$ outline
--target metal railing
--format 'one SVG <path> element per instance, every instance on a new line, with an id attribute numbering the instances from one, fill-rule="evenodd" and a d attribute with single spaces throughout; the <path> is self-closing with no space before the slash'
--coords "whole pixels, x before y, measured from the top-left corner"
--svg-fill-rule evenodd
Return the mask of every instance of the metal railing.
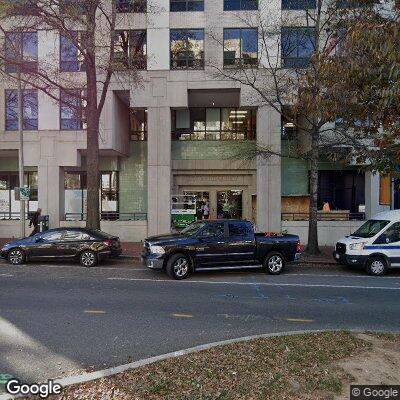
<path id="1" fill-rule="evenodd" d="M 0 212 L 0 220 L 20 220 L 20 212 Z M 31 216 L 34 212 L 28 212 L 30 213 L 25 213 L 26 219 L 29 220 Z"/>
<path id="2" fill-rule="evenodd" d="M 355 213 L 344 211 L 336 211 L 326 212 L 318 211 L 318 221 L 340 221 L 361 220 L 365 220 L 365 213 L 361 212 Z M 309 213 L 301 213 L 287 212 L 283 212 L 281 215 L 283 221 L 309 221 Z"/>
<path id="3" fill-rule="evenodd" d="M 147 213 L 138 212 L 130 213 L 108 212 L 101 212 L 101 220 L 104 221 L 147 221 Z M 86 221 L 86 213 L 65 213 L 65 221 Z"/>

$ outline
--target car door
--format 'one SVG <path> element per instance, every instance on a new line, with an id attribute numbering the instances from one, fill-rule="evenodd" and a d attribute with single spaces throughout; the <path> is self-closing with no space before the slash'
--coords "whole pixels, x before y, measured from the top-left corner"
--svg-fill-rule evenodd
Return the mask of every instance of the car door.
<path id="1" fill-rule="evenodd" d="M 400 221 L 389 226 L 375 241 L 371 246 L 366 246 L 365 249 L 368 250 L 378 251 L 386 255 L 390 261 L 392 266 L 400 266 Z"/>
<path id="2" fill-rule="evenodd" d="M 228 242 L 227 238 L 225 222 L 219 221 L 207 223 L 206 225 L 199 233 L 197 238 L 196 253 L 195 257 L 198 264 L 200 264 L 212 266 L 216 264 L 225 262 L 227 248 L 226 247 Z"/>
<path id="3" fill-rule="evenodd" d="M 82 249 L 86 242 L 90 241 L 90 237 L 87 233 L 80 230 L 66 230 L 63 235 L 62 242 L 63 251 L 66 257 L 74 257 L 78 255 L 81 249 Z"/>
<path id="4" fill-rule="evenodd" d="M 241 263 L 246 262 L 254 262 L 255 252 L 255 240 L 254 231 L 253 227 L 251 223 L 247 221 L 228 221 L 228 234 L 229 234 L 227 246 L 227 261 L 232 262 L 237 262 Z"/>
<path id="5" fill-rule="evenodd" d="M 49 231 L 35 237 L 34 241 L 30 247 L 30 257 L 35 258 L 51 258 L 56 257 L 60 255 L 60 251 L 62 251 L 60 247 L 62 243 L 62 237 L 63 231 L 59 230 L 55 230 L 53 231 Z"/>

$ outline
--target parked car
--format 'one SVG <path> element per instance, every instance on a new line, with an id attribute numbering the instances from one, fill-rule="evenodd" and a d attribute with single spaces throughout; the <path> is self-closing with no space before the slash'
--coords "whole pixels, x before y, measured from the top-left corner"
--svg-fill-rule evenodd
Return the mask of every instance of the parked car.
<path id="1" fill-rule="evenodd" d="M 340 239 L 336 244 L 333 254 L 334 259 L 340 264 L 361 266 L 364 267 L 369 274 L 377 276 L 384 275 L 390 267 L 400 267 L 400 210 L 394 210 L 377 214 L 371 219 L 365 222 L 357 231 L 350 235 Z"/>
<path id="2" fill-rule="evenodd" d="M 267 237 L 265 233 L 254 233 L 254 228 L 252 222 L 241 220 L 204 220 L 193 223 L 179 233 L 149 237 L 144 242 L 142 257 L 144 265 L 152 269 L 165 270 L 170 277 L 180 280 L 186 278 L 199 267 L 205 268 L 210 267 L 233 265 L 239 267 L 262 264 L 266 271 L 272 274 L 280 274 L 283 270 L 286 262 L 292 262 L 300 259 L 300 252 L 301 248 L 298 236 L 287 234 Z"/>
<path id="3" fill-rule="evenodd" d="M 30 260 L 45 259 L 72 259 L 79 260 L 81 265 L 85 267 L 92 267 L 96 265 L 99 260 L 108 257 L 117 256 L 121 254 L 121 246 L 119 238 L 108 234 L 99 230 L 93 230 L 82 228 L 58 228 L 46 231 L 24 239 L 14 241 L 3 246 L 0 252 L 1 257 L 7 259 L 11 264 L 18 265 Z"/>

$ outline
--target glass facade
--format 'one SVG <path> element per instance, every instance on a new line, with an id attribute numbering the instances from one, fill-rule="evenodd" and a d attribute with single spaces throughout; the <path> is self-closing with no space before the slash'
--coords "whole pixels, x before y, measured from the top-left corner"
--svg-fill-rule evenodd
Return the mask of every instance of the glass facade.
<path id="1" fill-rule="evenodd" d="M 170 0 L 170 11 L 173 12 L 198 11 L 204 11 L 204 1 L 202 0 Z"/>
<path id="2" fill-rule="evenodd" d="M 300 10 L 315 9 L 316 7 L 316 0 L 282 0 L 281 4 L 283 10 Z"/>
<path id="3" fill-rule="evenodd" d="M 147 8 L 147 4 L 146 0 L 116 0 L 116 6 L 117 12 L 122 13 L 142 13 L 146 12 Z"/>
<path id="4" fill-rule="evenodd" d="M 146 30 L 125 30 L 123 31 L 116 31 L 114 41 L 114 57 L 116 62 L 121 64 L 122 67 L 129 68 L 134 68 L 144 70 L 147 68 L 147 37 Z"/>
<path id="5" fill-rule="evenodd" d="M 170 69 L 181 69 L 185 70 L 190 69 L 204 69 L 204 29 L 170 29 Z"/>
<path id="6" fill-rule="evenodd" d="M 5 37 L 5 71 L 8 73 L 14 73 L 21 69 L 21 71 L 33 71 L 37 70 L 38 54 L 38 43 L 37 32 L 6 32 Z"/>
<path id="7" fill-rule="evenodd" d="M 84 57 L 78 47 L 81 42 L 82 32 L 78 32 L 70 32 L 71 37 L 60 35 L 60 72 L 74 72 L 85 71 Z"/>
<path id="8" fill-rule="evenodd" d="M 258 8 L 258 0 L 224 0 L 224 11 L 230 11 L 249 10 L 257 10 Z"/>
<path id="9" fill-rule="evenodd" d="M 20 219 L 20 201 L 15 200 L 14 188 L 19 187 L 19 179 L 18 172 L 0 172 L 0 220 Z M 24 173 L 24 185 L 27 185 L 30 189 L 30 199 L 26 205 L 26 212 L 33 212 L 37 210 L 38 204 L 38 173 L 33 171 Z"/>
<path id="10" fill-rule="evenodd" d="M 308 27 L 284 27 L 281 32 L 282 36 L 281 48 L 282 54 L 282 65 L 286 68 L 303 68 L 308 66 L 311 60 L 311 57 L 315 50 L 315 29 Z"/>
<path id="11" fill-rule="evenodd" d="M 31 90 L 23 90 L 22 94 L 23 114 L 23 130 L 38 130 L 38 95 L 37 90 Z M 5 130 L 11 131 L 15 131 L 19 129 L 18 106 L 18 94 L 17 90 L 5 90 L 5 106 L 6 110 L 5 121 Z"/>
<path id="12" fill-rule="evenodd" d="M 86 100 L 85 99 L 85 91 L 78 89 L 73 89 L 66 91 L 60 91 L 60 130 L 81 130 L 86 128 L 85 115 Z"/>
<path id="13" fill-rule="evenodd" d="M 182 109 L 172 110 L 172 140 L 254 140 L 256 137 L 256 110 L 252 109 L 236 108 L 191 108 L 187 109 Z"/>
<path id="14" fill-rule="evenodd" d="M 133 108 L 130 111 L 130 136 L 132 141 L 147 141 L 147 109 Z"/>
<path id="15" fill-rule="evenodd" d="M 223 45 L 224 51 L 224 67 L 252 66 L 256 66 L 258 62 L 258 32 L 256 28 L 229 28 L 224 30 L 224 41 Z"/>

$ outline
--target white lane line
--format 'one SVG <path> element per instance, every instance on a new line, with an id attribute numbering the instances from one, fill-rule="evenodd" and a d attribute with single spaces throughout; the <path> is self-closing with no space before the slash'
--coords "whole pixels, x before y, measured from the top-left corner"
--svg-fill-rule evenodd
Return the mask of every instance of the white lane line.
<path id="1" fill-rule="evenodd" d="M 386 290 L 400 290 L 400 287 L 367 286 L 349 285 L 339 285 L 317 284 L 307 284 L 285 283 L 277 283 L 255 282 L 244 282 L 222 281 L 211 281 L 189 280 L 178 281 L 174 280 L 160 279 L 129 278 L 122 278 L 115 277 L 106 279 L 111 280 L 121 281 L 156 282 L 168 283 L 189 284 L 214 284 L 237 285 L 244 285 L 253 286 L 258 285 L 276 287 L 284 286 L 287 287 L 313 287 L 334 288 L 357 289 L 363 289 Z"/>
<path id="2" fill-rule="evenodd" d="M 0 274 L 0 276 L 7 277 L 12 277 L 15 275 L 9 274 Z"/>
<path id="3" fill-rule="evenodd" d="M 386 277 L 380 277 L 378 278 L 373 276 L 365 275 L 358 275 L 338 274 L 311 274 L 303 273 L 305 274 L 297 273 L 292 273 L 288 272 L 290 273 L 285 274 L 285 277 L 292 276 L 314 276 L 322 278 L 325 277 L 339 277 L 354 278 L 358 278 L 381 279 L 395 279 L 400 280 L 400 276 Z"/>

